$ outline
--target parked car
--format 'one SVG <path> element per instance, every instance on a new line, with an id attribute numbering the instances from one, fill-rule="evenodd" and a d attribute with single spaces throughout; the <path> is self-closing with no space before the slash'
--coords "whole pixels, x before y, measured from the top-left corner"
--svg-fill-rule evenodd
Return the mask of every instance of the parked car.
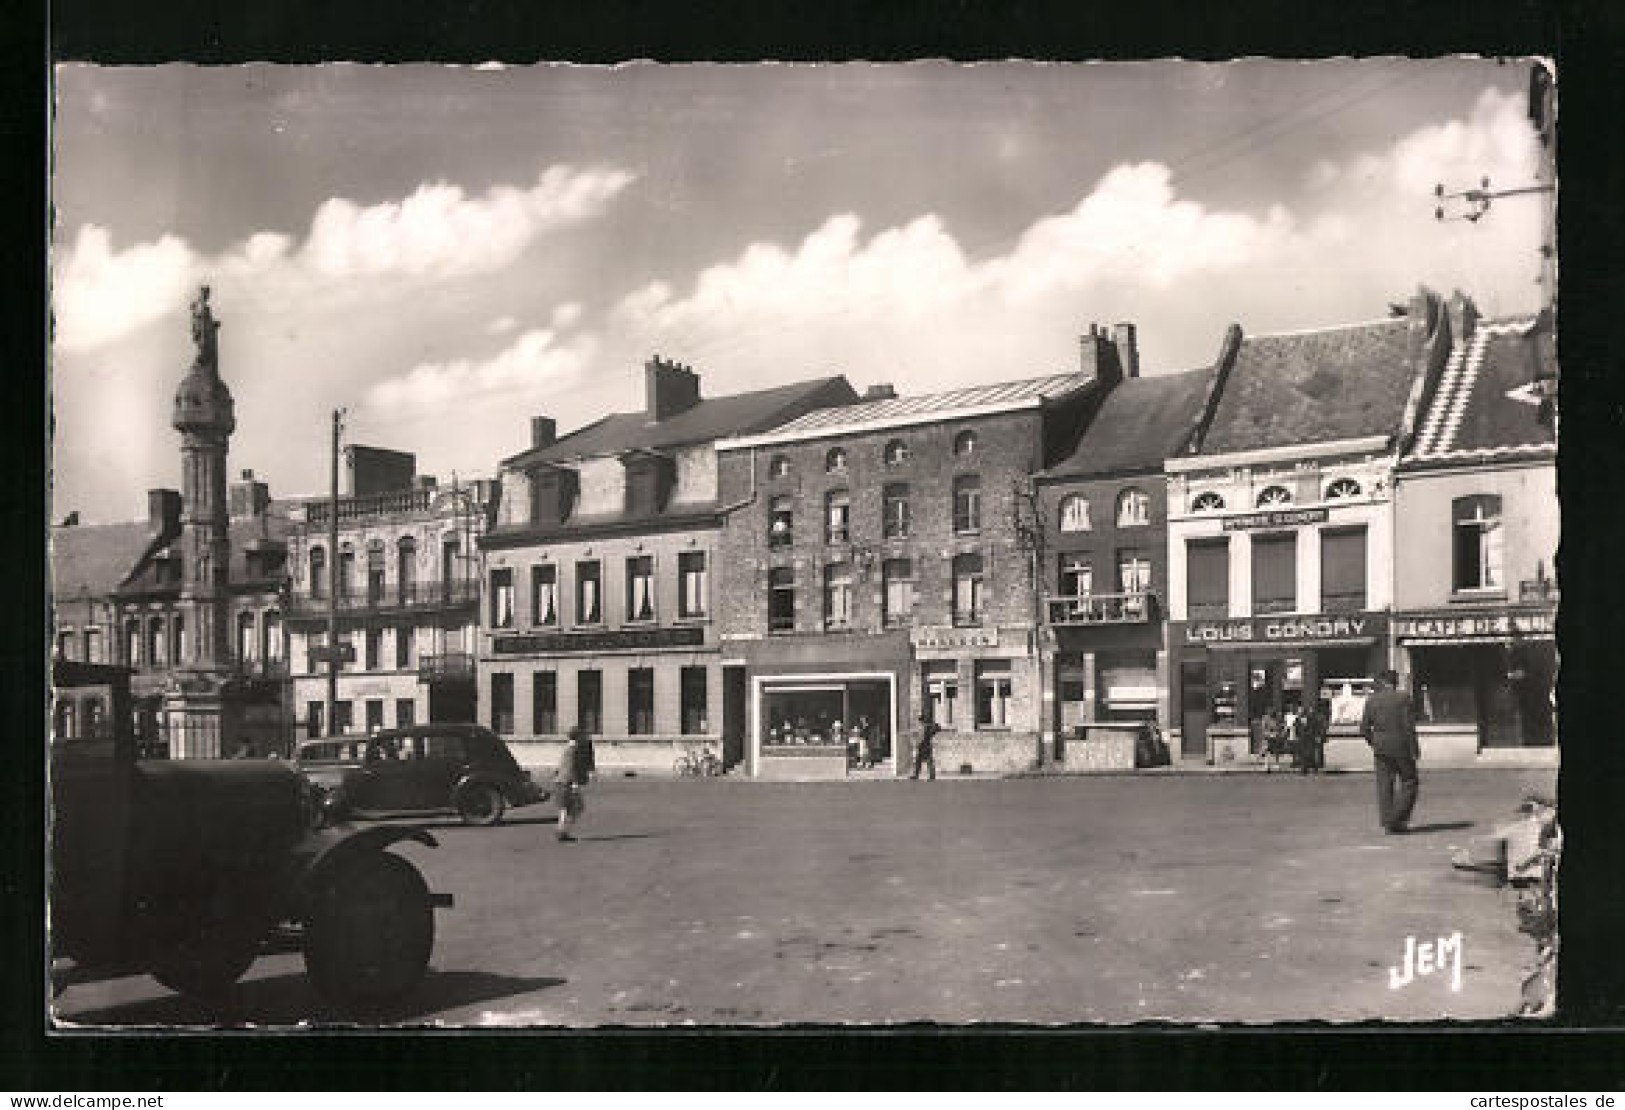
<path id="1" fill-rule="evenodd" d="M 410 826 L 311 830 L 310 790 L 294 769 L 276 760 L 140 759 L 131 710 L 128 667 L 57 661 L 53 676 L 55 709 L 50 764 L 51 805 L 50 953 L 90 972 L 148 973 L 176 992 L 212 999 L 223 997 L 271 939 L 297 937 L 314 987 L 331 1001 L 361 1011 L 391 1004 L 417 984 L 426 970 L 434 942 L 434 908 L 452 905 L 450 895 L 432 895 L 417 867 L 386 848 L 401 841 L 437 846 L 427 830 Z"/>
<path id="2" fill-rule="evenodd" d="M 502 739 L 489 729 L 472 723 L 435 723 L 378 732 L 367 738 L 337 738 L 307 741 L 298 754 L 297 765 L 315 792 L 319 809 L 327 821 L 413 814 L 454 812 L 472 826 L 498 823 L 508 809 L 541 803 L 550 796 L 518 763 Z"/>

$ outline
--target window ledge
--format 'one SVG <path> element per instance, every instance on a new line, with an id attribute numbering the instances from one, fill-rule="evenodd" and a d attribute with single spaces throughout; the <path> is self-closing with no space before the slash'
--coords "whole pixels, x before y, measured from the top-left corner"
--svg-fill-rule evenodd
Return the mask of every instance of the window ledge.
<path id="1" fill-rule="evenodd" d="M 1456 588 L 1452 593 L 1451 598 L 1452 602 L 1492 601 L 1505 601 L 1509 595 L 1504 587 L 1483 587 L 1481 588 Z"/>

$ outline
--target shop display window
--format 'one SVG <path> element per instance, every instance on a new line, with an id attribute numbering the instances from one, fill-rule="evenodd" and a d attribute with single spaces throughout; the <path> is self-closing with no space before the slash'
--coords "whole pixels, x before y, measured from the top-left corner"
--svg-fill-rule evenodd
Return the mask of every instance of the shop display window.
<path id="1" fill-rule="evenodd" d="M 765 749 L 838 745 L 845 746 L 846 725 L 842 718 L 846 701 L 843 687 L 831 685 L 765 690 L 762 696 L 762 744 Z"/>

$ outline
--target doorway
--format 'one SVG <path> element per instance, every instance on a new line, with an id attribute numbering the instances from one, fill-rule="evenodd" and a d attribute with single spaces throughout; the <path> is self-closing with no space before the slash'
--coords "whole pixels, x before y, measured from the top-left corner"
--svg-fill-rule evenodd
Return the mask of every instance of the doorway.
<path id="1" fill-rule="evenodd" d="M 744 742 L 746 733 L 747 683 L 745 667 L 740 666 L 724 666 L 723 671 L 723 692 L 722 759 L 725 767 L 731 767 L 741 764 L 745 758 Z"/>
<path id="2" fill-rule="evenodd" d="M 1207 665 L 1205 659 L 1183 661 L 1180 665 L 1181 715 L 1181 757 L 1186 758 L 1205 759 L 1207 752 L 1206 734 L 1210 719 Z"/>

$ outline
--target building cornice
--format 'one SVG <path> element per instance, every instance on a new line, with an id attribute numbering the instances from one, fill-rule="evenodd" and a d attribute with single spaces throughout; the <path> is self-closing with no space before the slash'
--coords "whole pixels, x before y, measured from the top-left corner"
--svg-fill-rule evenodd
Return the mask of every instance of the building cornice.
<path id="1" fill-rule="evenodd" d="M 1341 440 L 1298 444 L 1242 451 L 1170 458 L 1165 462 L 1165 471 L 1170 474 L 1217 470 L 1268 463 L 1321 458 L 1329 456 L 1382 452 L 1391 450 L 1391 436 L 1380 435 Z"/>

